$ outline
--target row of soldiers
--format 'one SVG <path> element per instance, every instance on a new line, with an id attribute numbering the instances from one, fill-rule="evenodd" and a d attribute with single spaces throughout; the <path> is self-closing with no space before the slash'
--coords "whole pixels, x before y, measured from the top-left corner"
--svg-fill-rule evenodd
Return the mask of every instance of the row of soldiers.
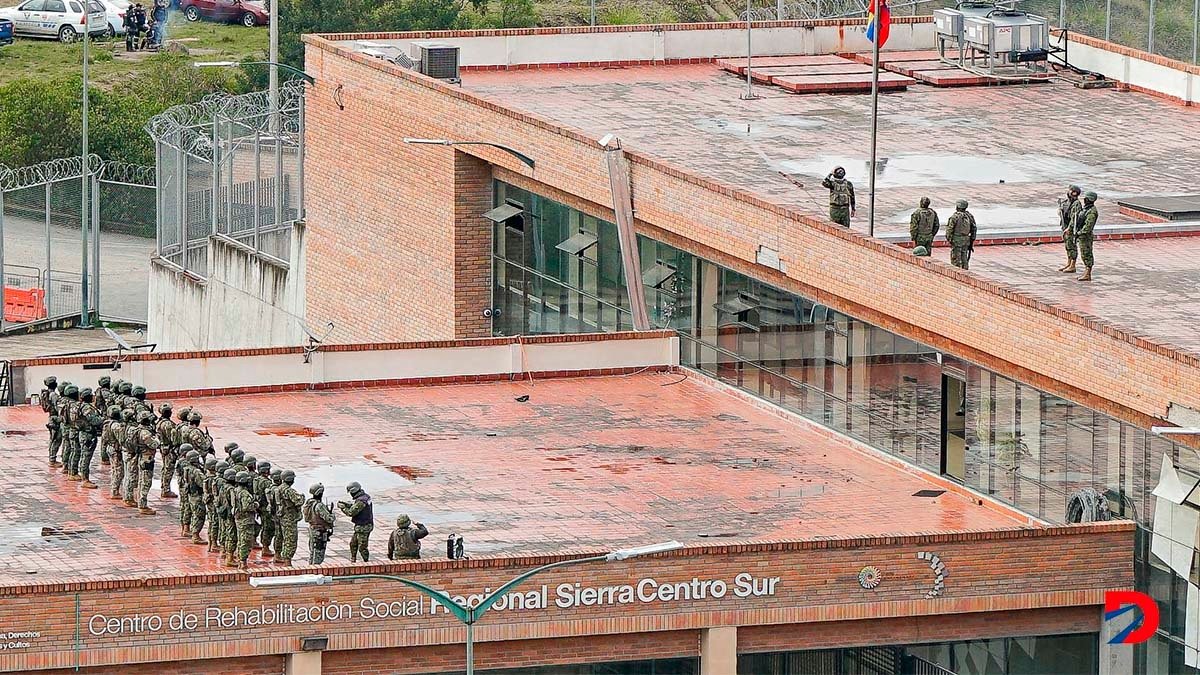
<path id="1" fill-rule="evenodd" d="M 180 498 L 180 537 L 220 554 L 224 565 L 245 569 L 251 550 L 260 549 L 262 558 L 274 558 L 277 564 L 290 565 L 297 548 L 298 523 L 302 518 L 310 525 L 309 564 L 321 564 L 335 521 L 332 505 L 323 502 L 324 487 L 320 483 L 312 484 L 308 501 L 293 487 L 296 475 L 246 454 L 235 442 L 225 444 L 223 461 L 216 458 L 211 434 L 200 428 L 201 413 L 190 407 L 180 408 L 174 421 L 171 403 L 160 404 L 156 415 L 143 387 L 101 376 L 96 389 L 78 387 L 52 376 L 45 378 L 39 401 L 48 418 L 50 467 L 61 467 L 69 480 L 81 481 L 84 488 L 98 488 L 91 480 L 91 461 L 98 442 L 101 449 L 101 464 L 111 464 L 109 496 L 150 516 L 157 512 L 147 504 L 157 452 L 162 455 L 161 498 Z M 371 499 L 356 481 L 346 487 L 352 501 L 338 502 L 339 509 L 352 520 L 351 561 L 369 560 L 368 543 L 374 520 Z M 418 557 L 426 528 L 401 514 L 389 542 L 389 558 Z M 177 481 L 179 494 L 171 490 L 172 480 Z M 102 418 L 99 411 L 107 407 L 108 418 Z M 207 523 L 207 540 L 200 537 Z"/>

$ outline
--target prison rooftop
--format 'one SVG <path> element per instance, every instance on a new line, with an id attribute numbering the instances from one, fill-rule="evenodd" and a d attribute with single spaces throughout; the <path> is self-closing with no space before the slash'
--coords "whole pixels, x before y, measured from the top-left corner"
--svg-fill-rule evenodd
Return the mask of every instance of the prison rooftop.
<path id="1" fill-rule="evenodd" d="M 296 489 L 323 482 L 327 501 L 346 499 L 345 485 L 357 480 L 375 500 L 373 556 L 382 560 L 396 515 L 405 513 L 430 527 L 424 557 L 443 560 L 445 536 L 460 533 L 472 557 L 558 554 L 675 540 L 691 546 L 1043 529 L 1039 522 L 800 419 L 792 417 L 694 373 L 644 365 L 619 374 L 567 377 L 528 372 L 509 380 L 462 383 L 411 380 L 407 385 L 337 388 L 198 397 L 178 392 L 149 398 L 196 407 L 218 450 L 231 440 L 259 460 L 297 472 Z M 37 406 L 0 407 L 0 489 L 5 495 L 0 541 L 0 585 L 222 571 L 217 556 L 178 537 L 178 500 L 159 500 L 157 482 L 149 500 L 159 513 L 148 517 L 105 497 L 109 470 L 93 460 L 102 489 L 86 491 L 46 465 L 45 416 Z M 479 363 L 481 346 L 470 344 L 458 349 L 353 350 L 323 356 L 370 359 L 383 373 L 399 358 L 426 363 Z M 299 350 L 246 356 L 211 354 L 209 377 L 226 368 L 248 371 L 255 361 L 260 379 L 287 370 L 306 372 Z M 196 355 L 153 355 L 123 364 L 122 372 L 161 382 L 195 373 Z M 669 337 L 578 342 L 591 354 L 556 343 L 582 365 L 600 350 L 626 355 Z M 102 357 L 31 362 L 28 378 L 55 370 L 78 381 L 99 371 L 77 369 Z M 350 528 L 347 519 L 339 516 L 329 560 L 344 565 Z M 297 565 L 303 562 L 306 528 L 303 524 Z M 252 567 L 265 569 L 255 555 Z"/>

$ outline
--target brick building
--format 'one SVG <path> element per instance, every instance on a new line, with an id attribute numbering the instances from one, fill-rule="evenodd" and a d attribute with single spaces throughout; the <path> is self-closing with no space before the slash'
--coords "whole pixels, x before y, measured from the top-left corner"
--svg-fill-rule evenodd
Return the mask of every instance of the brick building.
<path id="1" fill-rule="evenodd" d="M 300 573 L 332 575 L 332 585 L 252 589 L 246 573 L 221 567 L 217 555 L 178 536 L 177 504 L 151 493 L 157 515 L 145 516 L 44 468 L 44 415 L 36 405 L 3 408 L 6 543 L 0 550 L 0 611 L 7 635 L 0 671 L 62 673 L 450 673 L 464 670 L 463 626 L 421 594 L 388 579 L 335 580 L 347 574 L 398 574 L 471 602 L 533 566 L 674 540 L 683 548 L 649 557 L 581 563 L 548 571 L 505 594 L 474 628 L 476 667 L 492 673 L 682 673 L 906 672 L 927 662 L 1004 672 L 1128 672 L 1130 654 L 1101 646 L 1103 594 L 1134 585 L 1130 520 L 1056 526 L 677 364 L 679 339 L 667 330 L 570 337 L 486 338 L 448 342 L 291 348 L 38 359 L 15 363 L 15 377 L 28 392 L 49 373 L 81 383 L 107 371 L 147 385 L 154 400 L 196 407 L 219 448 L 232 439 L 250 454 L 297 473 L 297 489 L 322 481 L 328 500 L 344 499 L 343 485 L 356 480 L 374 497 L 376 525 L 370 562 L 348 562 L 348 526 L 340 519 L 324 566 L 283 568 L 252 553 L 250 574 L 260 578 Z M 430 528 L 421 560 L 391 562 L 383 557 L 388 531 L 401 512 Z M 468 560 L 447 560 L 443 541 L 453 532 L 463 537 Z"/>

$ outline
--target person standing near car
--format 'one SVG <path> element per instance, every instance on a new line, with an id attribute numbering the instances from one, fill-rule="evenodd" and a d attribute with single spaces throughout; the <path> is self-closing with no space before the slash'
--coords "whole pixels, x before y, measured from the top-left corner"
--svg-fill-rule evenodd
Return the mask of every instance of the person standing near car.
<path id="1" fill-rule="evenodd" d="M 165 37 L 166 24 L 168 16 L 167 0 L 155 0 L 153 12 L 152 16 L 153 20 L 153 33 L 151 38 L 153 47 L 157 49 L 162 47 Z"/>

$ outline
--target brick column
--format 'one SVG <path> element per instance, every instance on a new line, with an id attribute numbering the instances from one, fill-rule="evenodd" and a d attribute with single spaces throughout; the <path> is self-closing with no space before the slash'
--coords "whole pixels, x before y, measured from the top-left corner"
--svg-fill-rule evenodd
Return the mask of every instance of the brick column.
<path id="1" fill-rule="evenodd" d="M 700 639 L 700 675 L 734 675 L 737 671 L 737 627 L 733 626 L 702 629 Z"/>
<path id="2" fill-rule="evenodd" d="M 322 671 L 322 651 L 309 651 L 289 654 L 285 656 L 285 675 L 321 675 Z"/>
<path id="3" fill-rule="evenodd" d="M 454 156 L 454 336 L 458 339 L 491 336 L 491 320 L 482 316 L 483 309 L 490 306 L 492 277 L 491 260 L 492 235 L 490 222 L 480 216 L 492 207 L 492 176 L 491 165 L 480 159 L 456 150 Z"/>

